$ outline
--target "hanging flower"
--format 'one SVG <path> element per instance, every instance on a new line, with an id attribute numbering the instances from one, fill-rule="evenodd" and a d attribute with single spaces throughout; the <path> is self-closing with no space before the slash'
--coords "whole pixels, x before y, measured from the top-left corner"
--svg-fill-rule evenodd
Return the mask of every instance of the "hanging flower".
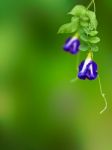
<path id="1" fill-rule="evenodd" d="M 71 37 L 67 39 L 65 43 L 63 48 L 65 49 L 63 50 L 70 52 L 72 54 L 77 54 L 79 50 L 80 42 L 77 36 L 73 37 L 71 39 Z"/>
<path id="2" fill-rule="evenodd" d="M 96 79 L 97 75 L 98 75 L 97 70 L 97 64 L 92 60 L 91 53 L 89 53 L 85 61 L 82 61 L 80 65 L 79 66 L 79 70 L 78 77 L 83 80 L 87 79 L 92 80 Z"/>

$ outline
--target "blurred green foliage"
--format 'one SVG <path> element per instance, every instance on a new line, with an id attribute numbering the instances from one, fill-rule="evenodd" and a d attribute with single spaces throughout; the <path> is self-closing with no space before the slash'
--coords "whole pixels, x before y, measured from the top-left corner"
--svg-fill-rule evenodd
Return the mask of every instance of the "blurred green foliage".
<path id="1" fill-rule="evenodd" d="M 112 137 L 111 130 L 112 121 L 111 116 L 112 112 L 111 105 L 112 94 L 111 89 L 112 75 L 111 49 L 112 45 L 111 38 L 111 29 L 112 23 L 111 19 L 112 13 L 112 4 L 111 0 L 100 0 L 96 1 L 97 11 L 97 17 L 99 21 L 99 31 L 101 39 L 100 50 L 94 57 L 95 61 L 99 64 L 99 72 L 103 88 L 108 100 L 108 110 L 102 115 L 98 115 L 104 104 L 104 103 L 100 94 L 97 80 L 92 82 L 88 81 L 81 81 L 79 80 L 71 85 L 70 80 L 76 76 L 76 56 L 67 55 L 67 54 L 63 52 L 62 47 L 65 40 L 69 35 L 57 35 L 57 31 L 60 25 L 64 23 L 68 19 L 66 13 L 73 8 L 74 5 L 80 3 L 87 5 L 90 1 L 58 0 L 31 0 L 27 1 L 18 0 L 20 1 L 8 0 L 1 0 L 0 3 L 0 150 L 45 150 L 49 149 L 56 150 L 86 150 L 97 150 L 95 149 L 104 150 L 111 150 L 112 146 L 111 141 Z M 85 53 L 81 52 L 80 61 L 86 57 Z"/>

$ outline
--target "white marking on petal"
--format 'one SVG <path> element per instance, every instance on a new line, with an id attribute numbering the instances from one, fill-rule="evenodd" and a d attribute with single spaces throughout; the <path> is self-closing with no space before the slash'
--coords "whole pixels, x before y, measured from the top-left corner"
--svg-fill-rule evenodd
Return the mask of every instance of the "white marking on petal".
<path id="1" fill-rule="evenodd" d="M 81 73 L 84 73 L 86 71 L 87 67 L 87 65 L 91 62 L 91 58 L 87 58 L 84 63 L 83 67 L 81 71 Z"/>
<path id="2" fill-rule="evenodd" d="M 73 45 L 73 49 L 76 48 L 77 44 L 76 41 Z"/>
<path id="3" fill-rule="evenodd" d="M 89 66 L 90 71 L 92 76 L 94 77 L 92 64 Z"/>
<path id="4" fill-rule="evenodd" d="M 73 37 L 73 39 L 72 37 L 66 45 L 66 47 L 69 47 L 72 43 L 74 40 L 78 40 L 78 38 L 77 37 Z"/>

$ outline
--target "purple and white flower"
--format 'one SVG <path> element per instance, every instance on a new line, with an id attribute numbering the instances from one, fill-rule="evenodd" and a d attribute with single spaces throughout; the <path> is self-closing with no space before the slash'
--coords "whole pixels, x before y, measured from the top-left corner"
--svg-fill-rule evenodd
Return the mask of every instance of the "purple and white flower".
<path id="1" fill-rule="evenodd" d="M 87 79 L 92 80 L 96 79 L 97 75 L 98 75 L 97 70 L 97 64 L 91 59 L 90 55 L 90 53 L 84 62 L 83 60 L 79 66 L 79 70 L 78 77 L 79 78 L 83 80 Z"/>
<path id="2" fill-rule="evenodd" d="M 79 50 L 80 42 L 78 38 L 79 37 L 74 36 L 76 37 L 72 37 L 71 39 L 71 37 L 67 39 L 63 47 L 65 51 L 67 51 L 71 53 L 72 54 L 77 54 L 77 53 Z"/>

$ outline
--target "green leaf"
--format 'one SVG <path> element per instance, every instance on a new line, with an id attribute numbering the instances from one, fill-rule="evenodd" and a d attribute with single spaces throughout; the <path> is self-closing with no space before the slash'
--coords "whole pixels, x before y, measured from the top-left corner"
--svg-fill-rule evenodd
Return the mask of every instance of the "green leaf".
<path id="1" fill-rule="evenodd" d="M 75 15 L 76 16 L 80 16 L 86 14 L 87 10 L 85 6 L 81 5 L 78 5 L 74 7 L 68 14 Z"/>
<path id="2" fill-rule="evenodd" d="M 90 31 L 88 34 L 91 36 L 96 36 L 98 33 L 98 31 Z"/>
<path id="3" fill-rule="evenodd" d="M 80 25 L 83 27 L 88 27 L 88 25 L 89 25 L 87 21 L 80 21 Z"/>
<path id="4" fill-rule="evenodd" d="M 93 45 L 92 47 L 91 45 L 91 50 L 94 52 L 98 52 L 99 51 L 99 47 L 97 45 Z"/>
<path id="5" fill-rule="evenodd" d="M 98 24 L 96 17 L 96 16 L 95 12 L 89 10 L 88 9 L 87 14 L 90 20 L 91 27 L 93 27 L 93 29 L 96 29 Z"/>
<path id="6" fill-rule="evenodd" d="M 100 38 L 98 37 L 90 37 L 89 40 L 90 43 L 95 44 L 100 42 Z"/>
<path id="7" fill-rule="evenodd" d="M 88 30 L 90 29 L 86 27 L 82 29 L 84 30 L 84 31 L 87 35 L 92 36 L 96 36 L 98 33 L 98 31 L 94 30 L 95 31 Z"/>
<path id="8" fill-rule="evenodd" d="M 63 25 L 59 28 L 58 33 L 72 33 L 77 31 L 79 24 L 79 19 L 78 18 L 74 18 L 76 19 L 72 20 L 72 22 L 68 23 Z"/>
<path id="9" fill-rule="evenodd" d="M 88 42 L 88 36 L 82 32 L 80 32 L 80 39 L 83 41 Z"/>
<path id="10" fill-rule="evenodd" d="M 90 23 L 89 22 L 88 30 L 91 31 L 96 30 L 92 24 Z"/>
<path id="11" fill-rule="evenodd" d="M 90 49 L 89 48 L 88 44 L 87 44 L 83 42 L 82 41 L 79 49 L 82 51 L 86 51 Z"/>
<path id="12" fill-rule="evenodd" d="M 88 27 L 84 27 L 83 30 L 83 32 L 87 34 L 87 36 L 90 32 L 89 28 Z"/>
<path id="13" fill-rule="evenodd" d="M 89 20 L 88 16 L 84 15 L 83 15 L 81 16 L 80 17 L 81 21 L 89 21 Z"/>
<path id="14" fill-rule="evenodd" d="M 71 22 L 75 22 L 78 21 L 79 23 L 79 17 L 75 16 L 74 15 L 71 19 Z"/>

